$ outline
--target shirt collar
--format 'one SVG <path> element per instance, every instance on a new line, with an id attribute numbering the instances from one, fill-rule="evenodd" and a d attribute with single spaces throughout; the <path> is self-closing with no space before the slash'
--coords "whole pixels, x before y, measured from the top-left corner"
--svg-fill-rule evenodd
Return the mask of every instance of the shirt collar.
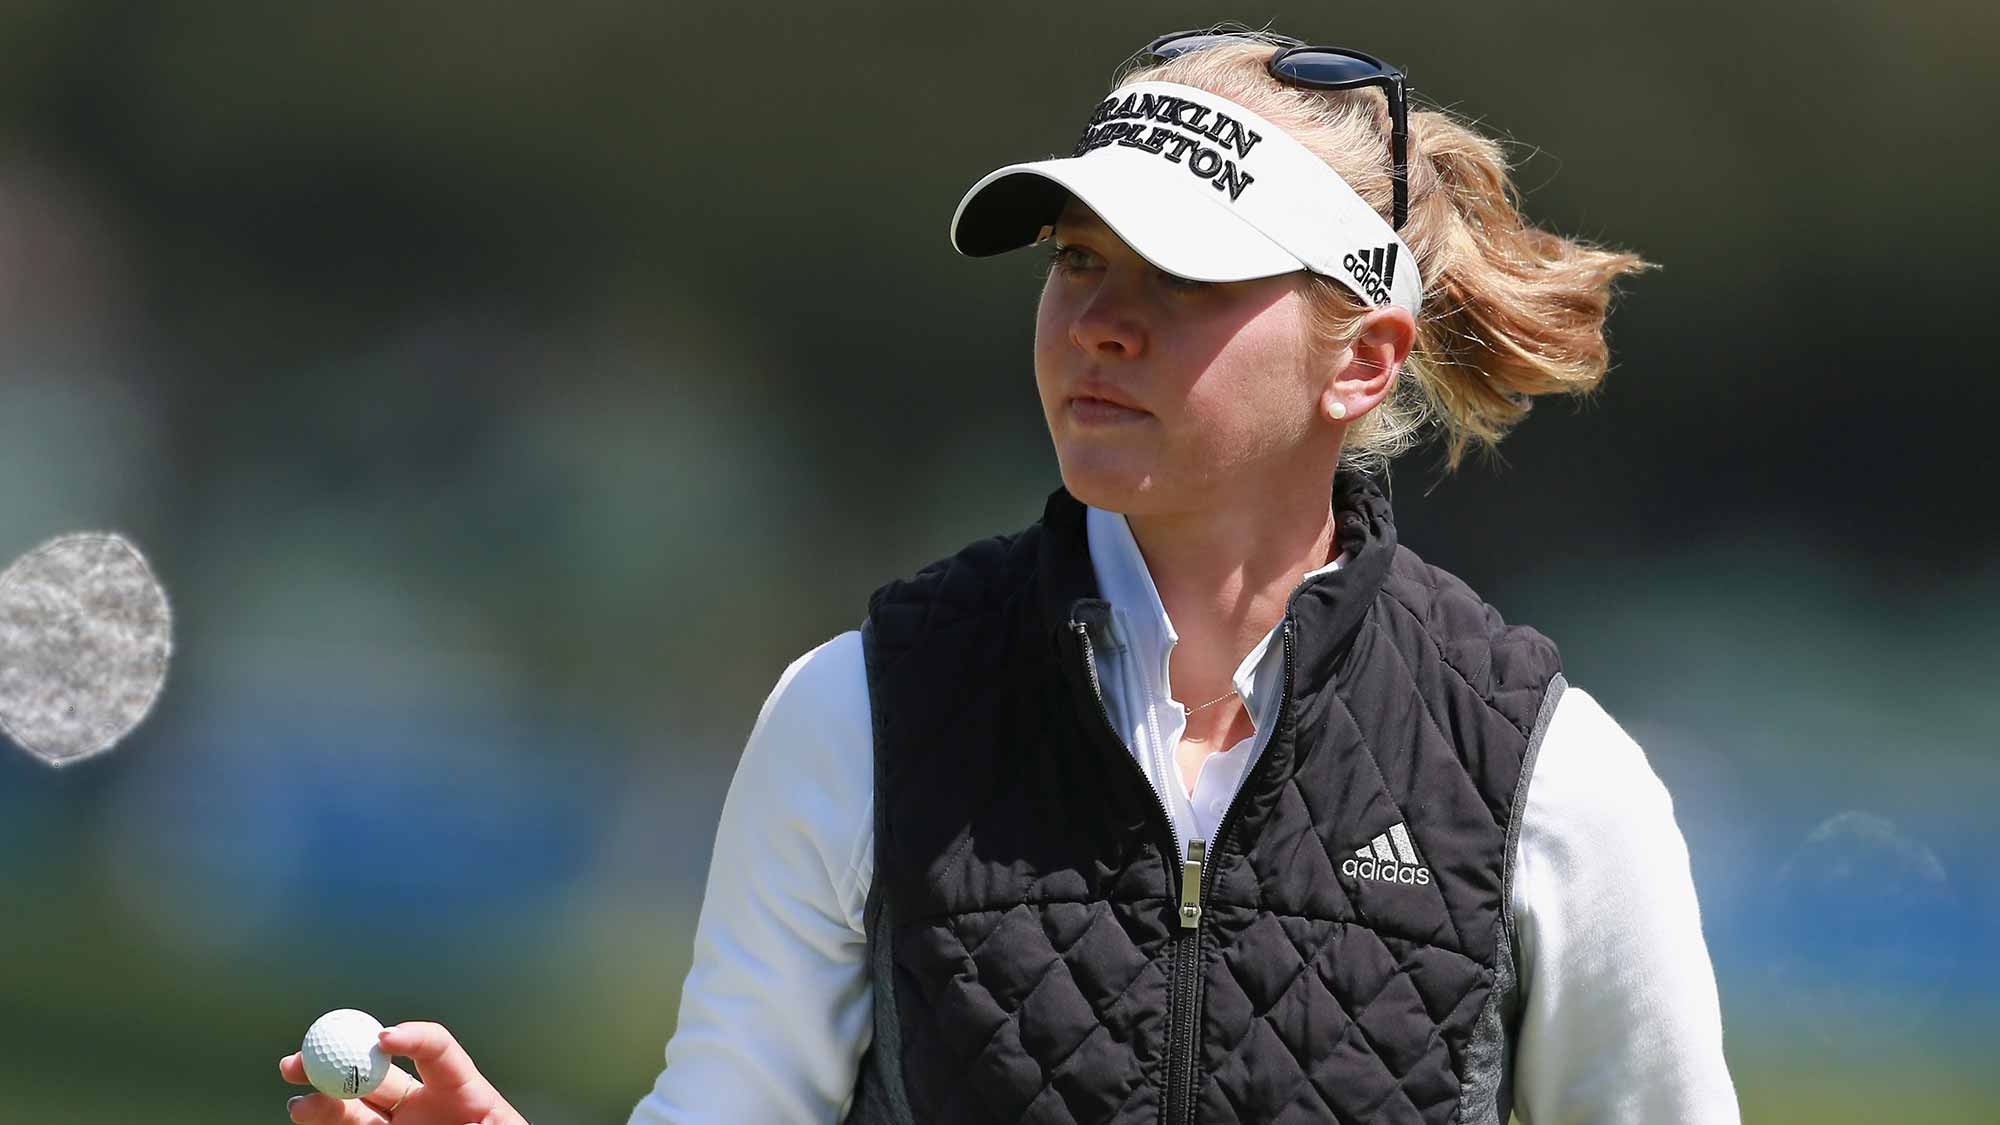
<path id="1" fill-rule="evenodd" d="M 1112 626 L 1132 655 L 1156 673 L 1155 681 L 1170 690 L 1169 657 L 1178 638 L 1124 514 L 1086 505 L 1086 539 L 1100 594 L 1113 607 Z M 1266 725 L 1259 701 L 1275 699 L 1281 687 L 1282 663 L 1281 648 L 1275 644 L 1281 626 L 1275 625 L 1240 662 L 1231 680 L 1256 726 Z M 1348 558 L 1344 551 L 1329 564 L 1301 576 L 1298 581 L 1339 569 Z M 1191 707 L 1207 701 L 1182 701 Z"/>

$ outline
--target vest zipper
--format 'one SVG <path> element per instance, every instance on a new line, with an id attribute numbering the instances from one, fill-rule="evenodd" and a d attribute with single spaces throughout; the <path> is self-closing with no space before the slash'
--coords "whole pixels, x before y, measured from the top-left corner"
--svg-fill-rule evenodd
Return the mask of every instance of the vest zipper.
<path id="1" fill-rule="evenodd" d="M 1181 866 L 1178 928 L 1168 941 L 1174 946 L 1170 998 L 1167 1109 L 1166 1120 L 1173 1125 L 1193 1120 L 1192 1088 L 1196 1049 L 1195 1024 L 1199 1009 L 1199 954 L 1201 905 L 1205 901 L 1206 841 L 1191 840 Z M 1179 855 L 1179 841 L 1166 803 L 1113 726 L 1103 696 L 1087 625 L 1073 620 L 1070 625 L 1080 639 L 1088 677 L 1105 732 L 1111 735 L 1121 755 L 1138 770 L 1148 792 L 1152 793 L 1170 844 L 1168 854 Z M 1289 681 L 1289 636 L 1287 632 L 1287 685 Z"/>
<path id="2" fill-rule="evenodd" d="M 1183 865 L 1179 932 L 1170 940 L 1175 944 L 1172 989 L 1172 1016 L 1169 1029 L 1169 1074 L 1166 1120 L 1174 1125 L 1195 1120 L 1194 1082 L 1198 1040 L 1196 1032 L 1200 1008 L 1200 926 L 1206 869 L 1206 842 L 1200 839 L 1190 840 Z"/>
<path id="3" fill-rule="evenodd" d="M 1211 879 L 1206 860 L 1207 840 L 1191 839 L 1181 863 L 1177 932 L 1168 939 L 1174 947 L 1170 994 L 1167 1111 L 1166 1120 L 1173 1125 L 1194 1121 L 1194 1076 L 1198 1044 L 1196 1032 L 1200 1008 L 1200 923 Z M 1105 731 L 1112 735 L 1122 755 L 1139 770 L 1168 830 L 1172 853 L 1179 853 L 1179 841 L 1166 803 L 1113 728 L 1103 696 L 1086 623 L 1070 622 L 1080 640 L 1091 687 Z M 1289 623 L 1286 628 L 1286 689 L 1291 683 L 1291 645 Z"/>

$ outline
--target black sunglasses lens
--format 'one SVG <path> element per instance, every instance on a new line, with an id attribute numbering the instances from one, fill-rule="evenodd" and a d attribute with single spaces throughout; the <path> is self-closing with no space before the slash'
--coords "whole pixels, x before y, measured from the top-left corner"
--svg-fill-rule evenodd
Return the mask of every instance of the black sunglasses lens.
<path id="1" fill-rule="evenodd" d="M 1330 84 L 1356 82 L 1389 74 L 1391 69 L 1374 61 L 1326 51 L 1304 51 L 1287 56 L 1278 65 L 1277 70 L 1300 81 L 1318 84 Z"/>

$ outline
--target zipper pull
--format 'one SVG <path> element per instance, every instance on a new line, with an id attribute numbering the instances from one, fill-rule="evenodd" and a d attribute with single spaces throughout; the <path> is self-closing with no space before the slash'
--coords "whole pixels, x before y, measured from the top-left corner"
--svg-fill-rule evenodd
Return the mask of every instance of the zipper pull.
<path id="1" fill-rule="evenodd" d="M 1181 929 L 1192 929 L 1198 926 L 1201 913 L 1201 895 L 1202 873 L 1205 857 L 1206 845 L 1203 839 L 1191 839 L 1188 844 L 1187 854 L 1183 864 L 1182 882 L 1179 911 Z"/>

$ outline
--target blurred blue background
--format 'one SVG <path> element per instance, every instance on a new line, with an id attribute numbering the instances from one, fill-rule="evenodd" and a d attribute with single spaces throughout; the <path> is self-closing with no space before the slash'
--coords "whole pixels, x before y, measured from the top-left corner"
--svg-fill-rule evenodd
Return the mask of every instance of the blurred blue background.
<path id="1" fill-rule="evenodd" d="M 1669 787 L 1690 850 L 1746 1121 L 1996 1121 L 1984 1036 L 2000 987 L 1983 966 L 2000 933 L 1996 653 L 2000 592 L 1987 454 L 2000 391 L 1991 371 L 1996 9 L 1940 4 L 1527 4 L 1426 8 L 1153 4 L 645 6 L 15 2 L 0 18 L 0 566 L 61 532 L 115 528 L 144 550 L 173 603 L 177 652 L 154 713 L 118 750 L 58 773 L 8 747 L 0 764 L 0 1121 L 281 1122 L 277 1060 L 330 1007 L 444 1021 L 537 1125 L 620 1121 L 650 1084 L 671 1031 L 720 800 L 759 705 L 789 660 L 859 621 L 873 588 L 979 537 L 1030 523 L 1058 478 L 1032 385 L 1033 261 L 959 259 L 944 236 L 959 191 L 998 163 L 1061 151 L 1123 57 L 1158 32 L 1235 17 L 1375 52 L 1407 68 L 1417 95 L 1510 140 L 1529 216 L 1554 230 L 1637 250 L 1665 268 L 1627 283 L 1610 325 L 1616 366 L 1592 405 L 1547 404 L 1505 444 L 1505 462 L 1444 477 L 1434 448 L 1397 463 L 1401 538 L 1560 644 L 1569 673 L 1634 734 Z"/>

